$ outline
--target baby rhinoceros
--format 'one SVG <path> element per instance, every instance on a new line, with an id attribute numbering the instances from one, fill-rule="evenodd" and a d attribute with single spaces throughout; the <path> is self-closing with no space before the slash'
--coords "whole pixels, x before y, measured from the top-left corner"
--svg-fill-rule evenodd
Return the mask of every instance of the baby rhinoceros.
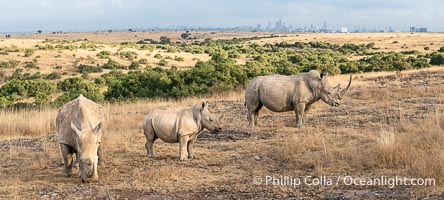
<path id="1" fill-rule="evenodd" d="M 56 124 L 59 140 L 64 161 L 64 168 L 62 172 L 62 176 L 72 176 L 73 154 L 75 152 L 79 159 L 80 171 L 80 176 L 83 182 L 96 181 L 98 180 L 98 174 L 97 167 L 99 160 L 104 161 L 101 142 L 102 135 L 101 127 L 106 118 L 102 110 L 101 106 L 81 95 L 79 97 L 67 103 L 60 109 L 56 119 Z"/>
<path id="2" fill-rule="evenodd" d="M 220 123 L 221 116 L 223 115 L 217 116 L 211 113 L 208 108 L 208 102 L 205 102 L 201 105 L 196 105 L 190 108 L 175 111 L 171 110 L 155 110 L 146 115 L 143 124 L 144 135 L 146 136 L 147 141 L 145 145 L 149 157 L 155 157 L 153 150 L 153 144 L 158 137 L 163 141 L 169 143 L 175 143 L 179 142 L 179 158 L 181 161 L 194 158 L 193 146 L 197 137 L 201 132 L 205 128 L 213 132 L 217 132 L 222 130 Z"/>

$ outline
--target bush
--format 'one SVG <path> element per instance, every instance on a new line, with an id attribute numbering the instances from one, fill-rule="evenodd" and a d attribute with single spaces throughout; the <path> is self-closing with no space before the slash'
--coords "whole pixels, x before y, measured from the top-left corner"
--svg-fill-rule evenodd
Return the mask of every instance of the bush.
<path id="1" fill-rule="evenodd" d="M 119 53 L 120 57 L 124 59 L 126 59 L 130 61 L 132 61 L 137 58 L 137 54 L 136 52 L 128 51 L 123 51 Z"/>
<path id="2" fill-rule="evenodd" d="M 25 66 L 24 67 L 28 69 L 33 69 L 31 68 L 39 69 L 39 68 L 35 62 L 29 62 L 25 63 Z"/>
<path id="3" fill-rule="evenodd" d="M 182 33 L 181 36 L 182 39 L 187 39 L 188 38 L 190 34 L 187 32 L 186 33 Z"/>
<path id="4" fill-rule="evenodd" d="M 444 53 L 435 52 L 430 55 L 430 64 L 435 65 L 440 65 L 444 64 Z"/>
<path id="5" fill-rule="evenodd" d="M 96 55 L 96 56 L 101 59 L 109 58 L 109 57 L 111 54 L 111 52 L 104 50 L 103 50 Z"/>
<path id="6" fill-rule="evenodd" d="M 179 71 L 175 69 L 149 68 L 142 72 L 133 72 L 126 74 L 122 74 L 118 80 L 112 82 L 105 94 L 105 99 L 110 100 L 117 100 L 143 98 L 170 97 L 178 98 L 188 96 L 205 94 L 233 89 L 238 85 L 246 84 L 248 77 L 245 68 L 240 67 L 235 65 L 235 60 L 227 59 L 222 62 L 209 61 L 205 62 L 199 61 L 193 69 L 184 71 Z"/>
<path id="7" fill-rule="evenodd" d="M 12 79 L 4 84 L 0 89 L 0 92 L 1 96 L 10 97 L 14 99 L 19 99 L 31 97 L 35 97 L 38 93 L 41 93 L 49 95 L 55 92 L 56 91 L 56 87 L 55 83 L 47 81 L 37 80 L 24 80 Z"/>
<path id="8" fill-rule="evenodd" d="M 102 68 L 94 66 L 86 65 L 82 64 L 81 63 L 78 67 L 80 73 L 84 74 L 87 73 L 98 73 L 103 71 Z"/>
<path id="9" fill-rule="evenodd" d="M 55 100 L 55 105 L 60 106 L 76 98 L 81 94 L 82 94 L 86 97 L 94 101 L 99 102 L 103 101 L 103 95 L 100 91 L 100 89 L 95 83 L 88 81 L 82 80 L 82 79 L 78 77 L 74 77 L 74 78 L 65 79 L 64 81 L 60 82 L 57 84 L 57 88 L 64 92 L 63 95 L 62 95 Z"/>
<path id="10" fill-rule="evenodd" d="M 140 68 L 140 64 L 139 61 L 135 61 L 131 62 L 131 63 L 129 67 L 130 70 L 136 70 Z"/>
<path id="11" fill-rule="evenodd" d="M 160 42 L 158 43 L 163 44 L 171 44 L 171 42 L 170 38 L 169 38 L 166 36 L 161 36 L 160 38 Z"/>
<path id="12" fill-rule="evenodd" d="M 29 57 L 34 54 L 35 50 L 33 49 L 25 49 L 25 54 L 24 55 L 25 57 Z"/>
<path id="13" fill-rule="evenodd" d="M 9 62 L 3 61 L 1 61 L 0 64 L 0 68 L 9 68 L 10 66 Z"/>
<path id="14" fill-rule="evenodd" d="M 47 77 L 44 77 L 48 80 L 54 80 L 59 79 L 61 78 L 61 74 L 57 72 L 53 72 L 51 73 L 45 76 Z"/>
<path id="15" fill-rule="evenodd" d="M 38 105 L 48 105 L 51 101 L 51 95 L 49 95 L 45 93 L 38 93 L 35 97 L 35 98 L 34 102 Z"/>
<path id="16" fill-rule="evenodd" d="M 16 60 L 10 60 L 9 63 L 11 68 L 15 68 L 19 66 L 20 66 L 20 61 Z"/>
<path id="17" fill-rule="evenodd" d="M 159 65 L 162 66 L 166 66 L 168 64 L 166 60 L 165 59 L 161 59 L 159 62 Z"/>
<path id="18" fill-rule="evenodd" d="M 123 69 L 124 67 L 117 62 L 111 59 L 109 59 L 108 62 L 103 65 L 102 66 L 103 69 Z"/>
<path id="19" fill-rule="evenodd" d="M 178 61 L 179 62 L 183 62 L 184 60 L 184 58 L 182 57 L 178 57 L 176 56 L 174 60 Z"/>
<path id="20" fill-rule="evenodd" d="M 156 54 L 155 53 L 154 58 L 161 59 L 163 58 L 161 54 Z"/>

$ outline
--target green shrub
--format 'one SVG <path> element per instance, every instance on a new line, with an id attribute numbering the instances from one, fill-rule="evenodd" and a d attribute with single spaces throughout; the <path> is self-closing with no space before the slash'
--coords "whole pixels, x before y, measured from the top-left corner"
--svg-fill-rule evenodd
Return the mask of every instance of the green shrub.
<path id="1" fill-rule="evenodd" d="M 0 64 L 0 68 L 9 68 L 10 66 L 9 62 L 3 61 L 1 61 Z"/>
<path id="2" fill-rule="evenodd" d="M 128 51 L 121 51 L 119 54 L 121 58 L 126 59 L 130 61 L 132 61 L 137 58 L 137 54 L 136 52 Z"/>
<path id="3" fill-rule="evenodd" d="M 98 73 L 103 71 L 101 67 L 93 66 L 88 65 L 80 64 L 78 67 L 80 73 L 84 74 L 91 73 Z"/>
<path id="4" fill-rule="evenodd" d="M 77 77 L 72 77 L 74 78 L 69 78 L 62 81 L 57 84 L 57 88 L 64 92 L 63 95 L 62 95 L 55 100 L 55 104 L 58 106 L 62 105 L 67 102 L 72 100 L 72 99 L 76 98 L 81 94 L 82 94 L 86 97 L 94 101 L 99 102 L 103 101 L 103 95 L 100 91 L 100 89 L 95 83 L 88 81 L 82 80 L 81 78 Z"/>
<path id="5" fill-rule="evenodd" d="M 122 65 L 115 61 L 111 59 L 109 59 L 108 62 L 103 65 L 102 66 L 103 69 L 123 69 L 124 67 Z"/>
<path id="6" fill-rule="evenodd" d="M 25 63 L 25 66 L 24 67 L 28 69 L 33 69 L 31 68 L 39 69 L 39 68 L 35 62 L 29 62 Z"/>
<path id="7" fill-rule="evenodd" d="M 435 52 L 430 55 L 430 64 L 435 65 L 440 65 L 444 64 L 444 53 Z"/>
<path id="8" fill-rule="evenodd" d="M 175 59 L 173 59 L 179 62 L 183 62 L 184 60 L 184 58 L 182 57 L 175 56 Z"/>
<path id="9" fill-rule="evenodd" d="M 29 57 L 34 54 L 35 50 L 33 49 L 27 48 L 29 49 L 25 49 L 25 54 L 24 55 L 25 57 Z"/>
<path id="10" fill-rule="evenodd" d="M 46 76 L 45 78 L 48 80 L 56 80 L 61 78 L 61 74 L 57 72 L 53 72 L 47 75 Z"/>
<path id="11" fill-rule="evenodd" d="M 9 63 L 11 68 L 15 68 L 19 66 L 20 66 L 20 64 L 21 62 L 17 60 L 10 60 Z"/>
<path id="12" fill-rule="evenodd" d="M 131 62 L 130 66 L 128 68 L 132 70 L 136 70 L 140 68 L 140 64 L 139 61 L 134 61 L 132 62 Z"/>
<path id="13" fill-rule="evenodd" d="M 161 54 L 156 54 L 155 53 L 154 58 L 161 59 L 163 58 Z"/>
<path id="14" fill-rule="evenodd" d="M 161 59 L 159 62 L 159 65 L 162 66 L 166 66 L 168 64 L 166 60 L 165 59 Z"/>
<path id="15" fill-rule="evenodd" d="M 111 54 L 111 52 L 109 51 L 103 50 L 99 52 L 96 56 L 101 59 L 109 58 L 109 57 Z"/>
<path id="16" fill-rule="evenodd" d="M 49 95 L 57 90 L 56 89 L 56 84 L 52 82 L 40 80 L 23 80 L 13 79 L 8 81 L 0 88 L 0 92 L 1 96 L 5 96 L 14 97 L 14 99 L 19 99 L 31 97 L 35 97 L 38 93 L 43 93 Z"/>

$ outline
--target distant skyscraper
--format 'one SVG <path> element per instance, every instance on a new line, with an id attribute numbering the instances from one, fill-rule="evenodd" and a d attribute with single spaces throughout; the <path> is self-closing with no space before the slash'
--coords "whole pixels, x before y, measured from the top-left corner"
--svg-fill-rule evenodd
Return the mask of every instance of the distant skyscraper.
<path id="1" fill-rule="evenodd" d="M 324 19 L 323 28 L 325 30 L 327 30 L 327 23 Z"/>
<path id="2" fill-rule="evenodd" d="M 276 22 L 275 24 L 276 28 L 275 26 L 276 29 L 280 29 L 282 25 L 282 21 L 280 20 Z"/>

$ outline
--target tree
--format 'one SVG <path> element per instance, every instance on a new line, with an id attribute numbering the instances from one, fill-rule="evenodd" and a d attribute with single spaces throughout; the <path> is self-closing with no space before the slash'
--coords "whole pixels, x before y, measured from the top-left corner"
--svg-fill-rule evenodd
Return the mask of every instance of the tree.
<path id="1" fill-rule="evenodd" d="M 140 65 L 139 61 L 135 61 L 131 62 L 131 63 L 129 67 L 129 69 L 134 70 L 135 70 L 139 69 Z"/>
<path id="2" fill-rule="evenodd" d="M 103 100 L 103 95 L 100 91 L 100 88 L 93 82 L 82 80 L 82 78 L 76 77 L 72 78 L 70 78 L 63 80 L 65 81 L 58 82 L 57 87 L 64 92 L 64 94 L 57 98 L 55 102 L 56 105 L 59 106 L 77 97 L 78 97 L 78 95 L 82 94 L 86 97 L 94 101 L 98 101 L 99 102 Z"/>
<path id="3" fill-rule="evenodd" d="M 187 39 L 188 38 L 190 34 L 188 33 L 182 33 L 181 36 L 182 39 Z"/>
<path id="4" fill-rule="evenodd" d="M 40 34 L 42 33 L 42 30 L 38 30 L 37 33 Z"/>
<path id="5" fill-rule="evenodd" d="M 430 59 L 430 64 L 435 65 L 440 65 L 444 64 L 444 53 L 441 53 L 435 52 L 431 54 L 430 57 L 431 61 Z"/>
<path id="6" fill-rule="evenodd" d="M 169 38 L 166 36 L 161 36 L 160 39 L 160 44 L 171 44 L 171 42 L 170 38 Z"/>

